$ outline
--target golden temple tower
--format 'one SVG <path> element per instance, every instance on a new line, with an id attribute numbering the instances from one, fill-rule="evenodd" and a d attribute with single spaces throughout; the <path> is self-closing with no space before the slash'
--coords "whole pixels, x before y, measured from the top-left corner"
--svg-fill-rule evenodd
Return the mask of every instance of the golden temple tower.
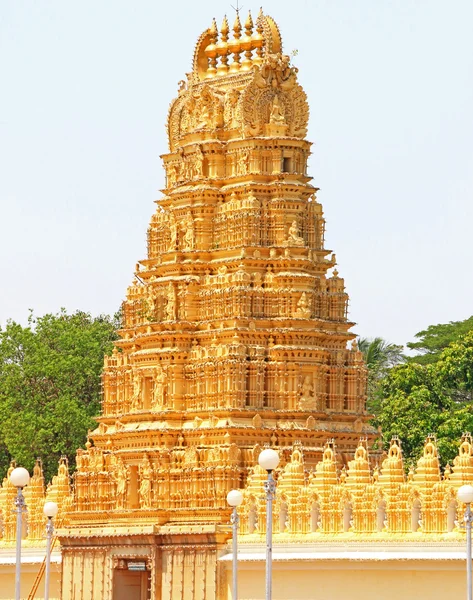
<path id="1" fill-rule="evenodd" d="M 283 54 L 279 29 L 272 18 L 260 13 L 254 25 L 250 14 L 242 28 L 238 14 L 231 33 L 226 17 L 219 31 L 215 22 L 197 41 L 192 70 L 180 84 L 178 96 L 171 104 L 168 119 L 169 153 L 163 156 L 167 184 L 148 229 L 148 257 L 140 261 L 123 305 L 123 329 L 112 355 L 105 359 L 103 378 L 103 411 L 85 449 L 78 451 L 70 526 L 60 534 L 63 551 L 62 600 L 112 599 L 213 600 L 224 597 L 217 557 L 228 536 L 226 494 L 232 488 L 243 487 L 262 447 L 267 444 L 281 451 L 282 469 L 291 458 L 295 441 L 303 451 L 305 467 L 312 468 L 322 457 L 327 438 L 334 439 L 342 462 L 357 448 L 360 435 L 372 442 L 375 433 L 366 421 L 366 368 L 355 342 L 347 316 L 348 294 L 335 268 L 335 255 L 324 247 L 324 217 L 306 168 L 311 144 L 305 139 L 309 113 L 307 99 L 288 56 Z M 303 479 L 302 463 L 296 461 L 291 478 Z M 350 465 L 348 483 L 358 481 L 353 474 L 357 465 Z M 368 468 L 364 454 L 360 461 L 360 477 Z"/>

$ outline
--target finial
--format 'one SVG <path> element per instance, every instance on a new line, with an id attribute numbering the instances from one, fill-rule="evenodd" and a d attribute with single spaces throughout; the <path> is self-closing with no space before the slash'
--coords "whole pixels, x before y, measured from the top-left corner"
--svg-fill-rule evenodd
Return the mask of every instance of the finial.
<path id="1" fill-rule="evenodd" d="M 217 68 L 217 75 L 225 75 L 228 71 L 228 51 L 229 51 L 227 42 L 228 40 L 229 26 L 228 21 L 226 15 L 223 20 L 222 25 L 220 30 L 221 38 L 219 42 L 216 46 L 217 52 L 220 57 L 220 63 Z"/>
<path id="2" fill-rule="evenodd" d="M 261 65 L 263 61 L 263 49 L 264 43 L 263 30 L 263 19 L 264 15 L 261 6 L 256 23 L 256 32 L 253 36 L 253 47 L 256 48 L 256 55 L 253 60 L 253 63 L 257 65 Z"/>
<path id="3" fill-rule="evenodd" d="M 241 47 L 245 52 L 245 57 L 241 65 L 241 70 L 247 71 L 251 69 L 253 64 L 252 59 L 252 51 L 254 47 L 253 42 L 252 36 L 253 26 L 253 21 L 251 16 L 251 12 L 249 12 L 245 24 L 245 35 L 242 39 L 241 43 Z"/>
<path id="4" fill-rule="evenodd" d="M 236 35 L 234 36 L 239 38 L 241 33 L 242 28 L 241 23 L 239 16 L 239 15 L 237 12 L 233 27 L 233 30 L 235 34 Z"/>
<path id="5" fill-rule="evenodd" d="M 240 41 L 242 28 L 237 8 L 237 12 L 233 28 L 234 36 L 228 43 L 228 48 L 229 52 L 233 54 L 233 61 L 230 67 L 230 72 L 238 72 L 240 69 L 240 60 L 241 46 Z"/>
<path id="6" fill-rule="evenodd" d="M 245 23 L 245 28 L 247 31 L 247 35 L 251 35 L 252 30 L 254 25 L 253 24 L 252 16 L 251 15 L 251 11 L 249 11 L 247 19 Z"/>
<path id="7" fill-rule="evenodd" d="M 225 15 L 223 20 L 220 32 L 221 32 L 222 36 L 226 36 L 228 40 L 229 26 L 227 16 Z"/>
<path id="8" fill-rule="evenodd" d="M 205 53 L 209 60 L 209 65 L 207 69 L 207 73 L 206 78 L 212 78 L 216 75 L 217 71 L 216 64 L 217 66 L 217 48 L 216 44 L 218 33 L 217 25 L 214 17 L 211 26 L 209 30 L 209 35 L 210 41 L 209 45 L 205 49 Z"/>

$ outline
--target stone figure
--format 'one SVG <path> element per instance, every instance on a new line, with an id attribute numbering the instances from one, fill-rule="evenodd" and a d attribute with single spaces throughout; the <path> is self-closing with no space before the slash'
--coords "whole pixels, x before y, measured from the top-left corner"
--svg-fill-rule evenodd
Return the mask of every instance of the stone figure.
<path id="1" fill-rule="evenodd" d="M 170 241 L 168 249 L 169 250 L 171 251 L 176 250 L 178 241 L 178 227 L 174 217 L 171 217 L 170 228 Z"/>
<path id="2" fill-rule="evenodd" d="M 309 400 L 312 399 L 313 395 L 313 387 L 312 383 L 311 378 L 308 374 L 304 379 L 303 383 L 301 387 L 301 399 L 305 400 Z"/>
<path id="3" fill-rule="evenodd" d="M 160 366 L 155 369 L 154 374 L 153 404 L 152 408 L 156 409 L 165 405 L 165 393 L 166 375 L 162 367 Z"/>
<path id="4" fill-rule="evenodd" d="M 145 509 L 151 508 L 151 480 L 152 472 L 150 464 L 148 458 L 144 458 L 142 466 L 140 466 L 140 477 L 139 496 L 140 508 Z"/>
<path id="5" fill-rule="evenodd" d="M 177 182 L 177 178 L 178 170 L 177 165 L 173 164 L 172 164 L 168 166 L 167 171 L 167 183 L 168 187 L 172 186 L 173 185 Z"/>
<path id="6" fill-rule="evenodd" d="M 273 100 L 270 113 L 270 123 L 275 124 L 286 124 L 284 107 L 280 102 L 279 97 L 276 95 Z"/>
<path id="7" fill-rule="evenodd" d="M 135 372 L 133 376 L 133 393 L 131 401 L 131 410 L 137 410 L 140 406 L 141 397 L 142 389 L 142 378 L 140 372 Z"/>
<path id="8" fill-rule="evenodd" d="M 244 175 L 248 173 L 249 167 L 249 151 L 245 151 L 239 156 L 238 161 L 239 173 L 240 175 Z"/>
<path id="9" fill-rule="evenodd" d="M 125 508 L 126 501 L 127 483 L 127 471 L 126 467 L 123 462 L 123 458 L 119 457 L 115 470 L 114 474 L 114 478 L 116 483 L 116 491 L 117 507 L 121 509 Z"/>
<path id="10" fill-rule="evenodd" d="M 230 89 L 232 90 L 227 91 L 225 98 L 224 113 L 224 120 L 229 128 L 234 128 L 238 127 L 237 112 L 237 106 L 239 98 L 239 91 L 235 89 Z"/>
<path id="11" fill-rule="evenodd" d="M 193 168 L 194 172 L 193 174 L 195 178 L 202 177 L 203 173 L 203 169 L 204 157 L 202 150 L 199 145 L 196 151 Z"/>
<path id="12" fill-rule="evenodd" d="M 301 390 L 299 402 L 299 408 L 303 410 L 317 410 L 317 399 L 313 383 L 312 376 L 306 375 L 301 386 Z"/>
<path id="13" fill-rule="evenodd" d="M 295 316 L 301 318 L 310 318 L 311 312 L 309 301 L 306 292 L 303 292 L 298 302 L 296 311 Z"/>
<path id="14" fill-rule="evenodd" d="M 176 315 L 176 300 L 174 286 L 170 283 L 168 287 L 167 295 L 166 312 L 166 320 L 174 320 Z"/>
<path id="15" fill-rule="evenodd" d="M 288 237 L 287 241 L 289 245 L 298 246 L 304 246 L 304 240 L 299 234 L 299 227 L 296 220 L 294 220 L 291 225 L 288 232 Z"/>
<path id="16" fill-rule="evenodd" d="M 195 235 L 194 222 L 191 214 L 188 213 L 185 220 L 183 224 L 184 235 L 183 240 L 183 249 L 184 251 L 188 250 L 192 250 L 194 247 L 195 239 Z"/>

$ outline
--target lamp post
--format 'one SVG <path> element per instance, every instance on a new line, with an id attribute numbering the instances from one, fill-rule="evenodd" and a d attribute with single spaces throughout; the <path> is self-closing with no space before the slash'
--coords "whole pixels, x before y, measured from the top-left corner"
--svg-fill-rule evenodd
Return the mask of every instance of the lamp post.
<path id="1" fill-rule="evenodd" d="M 46 526 L 46 554 L 45 577 L 45 587 L 44 600 L 49 600 L 50 565 L 51 559 L 51 543 L 54 530 L 53 519 L 57 514 L 58 510 L 58 505 L 54 502 L 46 502 L 43 509 L 43 513 L 48 519 Z"/>
<path id="2" fill-rule="evenodd" d="M 237 511 L 237 507 L 243 502 L 243 495 L 240 490 L 231 490 L 227 495 L 227 503 L 233 508 L 231 516 L 232 530 L 232 555 L 233 559 L 232 566 L 232 600 L 237 600 L 237 561 L 238 563 L 237 537 L 239 518 Z"/>
<path id="3" fill-rule="evenodd" d="M 467 563 L 467 600 L 473 600 L 472 591 L 472 531 L 473 513 L 471 509 L 471 503 L 473 503 L 473 486 L 469 485 L 463 485 L 458 489 L 457 496 L 458 500 L 466 505 L 466 508 L 464 518 L 466 529 L 466 541 L 467 547 L 466 551 Z"/>
<path id="4" fill-rule="evenodd" d="M 30 476 L 27 470 L 22 467 L 17 467 L 10 473 L 10 481 L 17 489 L 17 495 L 15 501 L 17 515 L 16 532 L 16 562 L 15 585 L 15 600 L 20 600 L 21 558 L 22 523 L 22 515 L 26 505 L 22 490 L 29 482 Z"/>
<path id="5" fill-rule="evenodd" d="M 261 452 L 258 458 L 258 462 L 261 467 L 267 471 L 268 475 L 267 481 L 263 484 L 266 494 L 266 594 L 265 596 L 266 600 L 271 600 L 272 596 L 272 506 L 276 488 L 276 484 L 272 474 L 279 464 L 279 454 L 274 450 L 267 448 Z"/>

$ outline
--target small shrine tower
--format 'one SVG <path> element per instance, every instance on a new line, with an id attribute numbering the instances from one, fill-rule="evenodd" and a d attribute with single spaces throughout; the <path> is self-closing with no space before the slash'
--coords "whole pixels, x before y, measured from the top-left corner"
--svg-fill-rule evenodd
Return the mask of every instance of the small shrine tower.
<path id="1" fill-rule="evenodd" d="M 348 294 L 336 269 L 336 256 L 324 247 L 325 220 L 306 166 L 311 146 L 306 137 L 309 112 L 308 102 L 289 57 L 283 54 L 280 32 L 274 20 L 261 12 L 254 25 L 250 14 L 242 27 L 238 14 L 232 32 L 225 17 L 219 32 L 215 22 L 197 41 L 191 73 L 179 85 L 178 97 L 171 104 L 168 120 L 169 153 L 162 155 L 167 181 L 148 230 L 148 256 L 140 261 L 123 305 L 123 328 L 112 355 L 105 359 L 103 378 L 103 410 L 84 450 L 78 450 L 73 505 L 69 527 L 60 533 L 63 555 L 62 600 L 122 599 L 146 598 L 161 600 L 215 600 L 222 597 L 218 555 L 228 536 L 226 494 L 230 489 L 243 487 L 262 447 L 270 445 L 281 452 L 283 468 L 297 442 L 304 454 L 305 465 L 311 469 L 322 457 L 327 437 L 335 440 L 338 456 L 352 455 L 361 435 L 372 441 L 375 435 L 366 412 L 366 369 L 347 318 Z"/>

